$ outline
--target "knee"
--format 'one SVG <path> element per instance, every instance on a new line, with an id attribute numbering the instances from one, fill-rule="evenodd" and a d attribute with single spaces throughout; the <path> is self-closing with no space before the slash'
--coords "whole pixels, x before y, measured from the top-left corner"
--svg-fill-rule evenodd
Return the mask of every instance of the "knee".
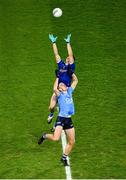
<path id="1" fill-rule="evenodd" d="M 49 111 L 54 111 L 54 107 L 50 106 L 48 107 Z"/>
<path id="2" fill-rule="evenodd" d="M 69 141 L 69 145 L 72 146 L 74 146 L 75 142 L 75 139 L 73 139 Z"/>
<path id="3" fill-rule="evenodd" d="M 60 138 L 58 137 L 53 137 L 53 141 L 59 141 Z"/>

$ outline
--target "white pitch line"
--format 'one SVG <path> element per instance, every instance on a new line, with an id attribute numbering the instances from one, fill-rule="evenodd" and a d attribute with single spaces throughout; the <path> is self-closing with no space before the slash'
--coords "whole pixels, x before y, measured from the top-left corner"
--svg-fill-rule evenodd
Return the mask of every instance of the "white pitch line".
<path id="1" fill-rule="evenodd" d="M 69 157 L 67 157 L 67 159 L 69 166 L 65 166 L 66 176 L 66 180 L 72 180 L 71 172 L 70 163 Z M 61 138 L 63 151 L 63 153 L 66 146 L 67 142 L 66 137 L 64 130 L 62 130 Z"/>

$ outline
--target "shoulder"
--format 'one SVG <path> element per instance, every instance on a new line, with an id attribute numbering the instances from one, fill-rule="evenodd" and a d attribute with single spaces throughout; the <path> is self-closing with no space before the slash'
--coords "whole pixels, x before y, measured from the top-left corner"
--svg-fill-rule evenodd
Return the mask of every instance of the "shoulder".
<path id="1" fill-rule="evenodd" d="M 58 69 L 62 69 L 65 65 L 64 61 L 60 59 L 57 63 L 58 67 Z"/>
<path id="2" fill-rule="evenodd" d="M 61 59 L 60 58 L 57 62 L 57 64 L 64 64 L 64 61 Z"/>

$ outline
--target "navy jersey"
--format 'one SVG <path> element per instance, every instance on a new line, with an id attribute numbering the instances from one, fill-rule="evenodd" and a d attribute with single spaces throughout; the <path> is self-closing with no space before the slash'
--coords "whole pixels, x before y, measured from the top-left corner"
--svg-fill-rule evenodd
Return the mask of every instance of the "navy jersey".
<path id="1" fill-rule="evenodd" d="M 62 60 L 58 63 L 59 77 L 59 83 L 63 82 L 67 87 L 70 87 L 71 83 L 72 77 L 70 74 L 70 70 L 73 74 L 75 70 L 75 64 L 74 63 L 72 64 L 67 64 L 69 65 L 65 64 Z"/>

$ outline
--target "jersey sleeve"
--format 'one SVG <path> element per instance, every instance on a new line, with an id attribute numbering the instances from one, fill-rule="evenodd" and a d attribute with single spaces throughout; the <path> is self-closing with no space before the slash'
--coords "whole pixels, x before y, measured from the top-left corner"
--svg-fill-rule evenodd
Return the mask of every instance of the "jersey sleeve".
<path id="1" fill-rule="evenodd" d="M 61 60 L 56 64 L 58 65 L 58 69 L 62 69 L 64 67 L 64 63 L 63 60 Z"/>
<path id="2" fill-rule="evenodd" d="M 69 64 L 70 71 L 71 70 L 74 74 L 75 70 L 75 63 L 71 63 L 73 64 Z"/>

